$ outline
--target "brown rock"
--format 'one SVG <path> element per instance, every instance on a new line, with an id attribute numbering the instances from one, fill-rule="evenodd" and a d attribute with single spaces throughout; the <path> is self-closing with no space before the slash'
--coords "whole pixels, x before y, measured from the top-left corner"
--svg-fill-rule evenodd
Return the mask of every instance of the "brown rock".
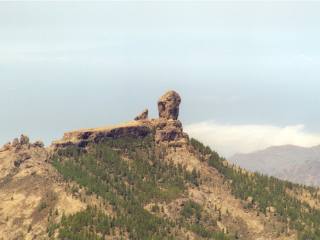
<path id="1" fill-rule="evenodd" d="M 22 153 L 22 155 L 21 153 L 15 161 L 14 160 L 14 165 L 15 167 L 19 167 L 22 163 L 31 158 L 31 155 L 28 153 Z"/>
<path id="2" fill-rule="evenodd" d="M 147 120 L 148 118 L 148 109 L 145 109 L 144 111 L 134 118 L 134 120 L 138 121 L 141 120 Z"/>
<path id="3" fill-rule="evenodd" d="M 44 147 L 44 143 L 43 142 L 38 140 L 39 141 L 34 142 L 32 145 L 33 147 L 37 147 L 42 148 Z"/>
<path id="4" fill-rule="evenodd" d="M 65 147 L 71 145 L 76 145 L 80 147 L 84 147 L 88 145 L 88 143 L 95 143 L 100 142 L 106 139 L 114 139 L 124 137 L 143 138 L 150 135 L 154 135 L 154 139 L 157 144 L 166 144 L 170 146 L 181 146 L 188 143 L 188 135 L 183 132 L 182 123 L 178 120 L 179 110 L 179 105 L 181 101 L 179 94 L 174 91 L 169 91 L 160 98 L 158 102 L 159 115 L 160 119 L 148 119 L 148 111 L 147 109 L 137 116 L 134 121 L 114 126 L 79 130 L 65 133 L 63 139 L 53 142 L 53 148 Z"/>
<path id="5" fill-rule="evenodd" d="M 21 134 L 20 139 L 20 144 L 23 145 L 28 145 L 30 141 L 28 136 Z"/>
<path id="6" fill-rule="evenodd" d="M 158 106 L 159 116 L 160 118 L 177 120 L 178 119 L 179 111 L 179 106 L 181 102 L 181 99 L 178 93 L 174 91 L 170 91 L 166 93 L 158 100 Z"/>
<path id="7" fill-rule="evenodd" d="M 178 120 L 174 120 L 170 119 L 168 120 L 164 119 L 160 119 L 156 121 L 155 128 L 155 142 L 159 144 L 160 143 L 169 143 L 172 145 L 182 145 L 188 142 L 188 136 L 187 134 L 183 132 L 182 123 Z"/>
<path id="8" fill-rule="evenodd" d="M 119 125 L 100 128 L 86 129 L 69 132 L 64 134 L 63 140 L 53 142 L 53 146 L 56 148 L 59 147 L 64 147 L 72 145 L 77 145 L 81 147 L 85 147 L 88 143 L 92 142 L 97 143 L 102 141 L 105 139 L 115 139 L 123 137 L 143 138 L 152 133 L 152 127 L 149 121 L 143 122 L 145 121 L 134 121 Z"/>

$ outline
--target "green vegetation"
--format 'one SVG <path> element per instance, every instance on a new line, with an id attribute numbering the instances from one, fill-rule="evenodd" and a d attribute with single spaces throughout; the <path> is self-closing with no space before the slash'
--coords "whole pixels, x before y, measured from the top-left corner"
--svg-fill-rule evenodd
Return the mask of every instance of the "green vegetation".
<path id="1" fill-rule="evenodd" d="M 198 235 L 206 239 L 226 240 L 231 239 L 224 234 L 225 233 L 220 232 L 216 232 L 210 231 L 203 226 L 204 225 L 198 224 L 194 224 L 190 226 L 189 229 Z"/>
<path id="2" fill-rule="evenodd" d="M 205 226 L 201 223 L 203 218 L 205 214 L 202 209 L 201 205 L 191 200 L 190 200 L 186 202 L 185 202 L 183 207 L 181 210 L 181 219 L 184 223 L 183 225 L 187 227 L 190 230 L 203 238 L 208 239 L 217 239 L 222 240 L 231 239 L 224 234 L 220 232 L 216 232 L 208 229 L 210 228 L 208 227 L 212 227 L 212 225 L 216 225 L 215 221 L 214 224 L 210 224 L 209 226 Z"/>
<path id="3" fill-rule="evenodd" d="M 186 202 L 181 211 L 181 215 L 185 217 L 185 218 L 189 218 L 193 216 L 194 216 L 198 219 L 200 218 L 201 214 L 201 206 L 193 201 L 189 200 L 190 201 Z"/>
<path id="4" fill-rule="evenodd" d="M 59 237 L 62 239 L 92 240 L 101 240 L 105 238 L 110 232 L 111 228 L 114 224 L 114 220 L 110 218 L 106 215 L 94 208 L 89 207 L 86 210 L 67 217 L 63 214 L 60 225 L 51 225 L 51 227 L 48 231 L 48 235 L 52 236 L 53 232 L 56 228 L 60 227 Z"/>
<path id="5" fill-rule="evenodd" d="M 195 170 L 190 172 L 180 165 L 176 166 L 172 163 L 163 161 L 164 151 L 156 151 L 153 141 L 149 138 L 140 139 L 123 138 L 115 140 L 110 140 L 90 146 L 88 151 L 74 146 L 59 150 L 52 158 L 52 163 L 67 181 L 73 181 L 86 190 L 86 194 L 95 194 L 107 204 L 112 206 L 112 214 L 107 214 L 96 207 L 91 207 L 83 211 L 70 216 L 63 216 L 60 223 L 52 223 L 48 229 L 49 238 L 57 231 L 60 239 L 80 240 L 84 239 L 93 240 L 105 239 L 105 236 L 116 235 L 138 240 L 151 239 L 175 239 L 175 232 L 182 227 L 186 228 L 207 239 L 227 239 L 225 235 L 206 228 L 200 221 L 190 224 L 188 219 L 194 215 L 197 219 L 201 219 L 201 206 L 188 201 L 182 211 L 181 221 L 177 222 L 164 218 L 159 215 L 163 210 L 156 205 L 149 211 L 145 210 L 144 206 L 151 203 L 169 202 L 183 195 L 187 186 L 198 186 L 200 174 Z M 120 157 L 120 153 L 126 157 Z M 72 192 L 77 188 L 73 187 Z"/>
<path id="6" fill-rule="evenodd" d="M 260 213 L 267 214 L 267 208 L 271 206 L 275 208 L 276 214 L 280 220 L 291 228 L 296 229 L 298 232 L 299 240 L 316 240 L 320 239 L 320 211 L 299 200 L 288 193 L 288 190 L 298 192 L 302 189 L 309 192 L 313 197 L 315 194 L 317 189 L 306 187 L 256 173 L 249 173 L 241 169 L 232 167 L 224 164 L 225 160 L 216 153 L 206 146 L 192 138 L 191 143 L 205 160 L 204 156 L 208 156 L 208 165 L 217 169 L 230 183 L 233 195 L 243 200 L 247 200 L 249 196 L 253 198 L 252 204 L 248 204 L 247 207 L 252 207 L 257 204 Z"/>

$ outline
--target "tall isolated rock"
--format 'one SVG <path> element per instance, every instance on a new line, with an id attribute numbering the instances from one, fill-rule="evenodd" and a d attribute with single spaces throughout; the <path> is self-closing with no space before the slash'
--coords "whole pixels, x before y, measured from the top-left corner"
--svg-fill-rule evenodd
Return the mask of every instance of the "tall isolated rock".
<path id="1" fill-rule="evenodd" d="M 169 91 L 162 96 L 161 96 L 159 100 L 158 99 L 158 104 L 159 118 L 170 119 L 176 120 L 178 119 L 179 111 L 179 106 L 181 102 L 181 98 L 177 92 L 173 91 Z"/>
<path id="2" fill-rule="evenodd" d="M 181 97 L 177 92 L 173 91 L 168 91 L 158 100 L 158 104 L 159 118 L 155 123 L 155 139 L 156 143 L 167 143 L 170 145 L 181 146 L 188 142 L 188 135 L 183 132 L 182 123 L 178 120 L 179 112 L 179 106 L 181 102 Z"/>

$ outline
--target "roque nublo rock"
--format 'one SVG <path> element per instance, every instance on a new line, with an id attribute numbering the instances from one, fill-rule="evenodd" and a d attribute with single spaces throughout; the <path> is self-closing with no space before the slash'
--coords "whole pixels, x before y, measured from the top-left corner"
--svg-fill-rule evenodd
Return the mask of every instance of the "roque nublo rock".
<path id="1" fill-rule="evenodd" d="M 177 92 L 173 91 L 169 91 L 162 96 L 161 96 L 159 100 L 158 99 L 158 104 L 159 118 L 170 119 L 176 120 L 178 119 L 179 111 L 179 106 L 181 102 L 181 98 Z"/>
<path id="2" fill-rule="evenodd" d="M 160 98 L 158 102 L 159 118 L 155 119 L 148 119 L 148 111 L 147 109 L 137 116 L 134 121 L 114 126 L 110 126 L 98 128 L 84 129 L 69 132 L 65 133 L 63 139 L 53 143 L 53 147 L 64 147 L 70 145 L 77 145 L 84 148 L 89 142 L 99 142 L 107 138 L 115 139 L 122 137 L 128 137 L 143 138 L 150 135 L 154 135 L 154 139 L 157 144 L 165 144 L 178 147 L 183 146 L 188 142 L 188 135 L 183 132 L 182 123 L 178 120 L 179 108 L 181 101 L 179 94 L 174 91 L 169 91 Z"/>

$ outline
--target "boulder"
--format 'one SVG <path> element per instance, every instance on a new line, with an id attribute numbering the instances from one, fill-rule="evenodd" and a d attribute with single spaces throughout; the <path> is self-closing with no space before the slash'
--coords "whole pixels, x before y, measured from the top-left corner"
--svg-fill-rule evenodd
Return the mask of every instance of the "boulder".
<path id="1" fill-rule="evenodd" d="M 17 167 L 19 167 L 22 163 L 31 158 L 31 155 L 28 153 L 24 153 L 20 154 L 14 162 L 14 166 Z"/>
<path id="2" fill-rule="evenodd" d="M 169 91 L 159 98 L 158 103 L 159 118 L 168 119 L 178 120 L 179 110 L 179 106 L 181 102 L 181 99 L 178 93 L 174 91 Z"/>
<path id="3" fill-rule="evenodd" d="M 32 145 L 33 147 L 37 147 L 42 148 L 44 147 L 44 143 L 43 142 L 38 140 L 39 141 L 35 141 Z"/>
<path id="4" fill-rule="evenodd" d="M 23 145 L 28 145 L 30 141 L 28 136 L 21 134 L 20 139 L 20 144 Z"/>
<path id="5" fill-rule="evenodd" d="M 145 110 L 133 119 L 136 121 L 143 120 L 147 120 L 148 118 L 148 109 L 145 109 Z"/>

